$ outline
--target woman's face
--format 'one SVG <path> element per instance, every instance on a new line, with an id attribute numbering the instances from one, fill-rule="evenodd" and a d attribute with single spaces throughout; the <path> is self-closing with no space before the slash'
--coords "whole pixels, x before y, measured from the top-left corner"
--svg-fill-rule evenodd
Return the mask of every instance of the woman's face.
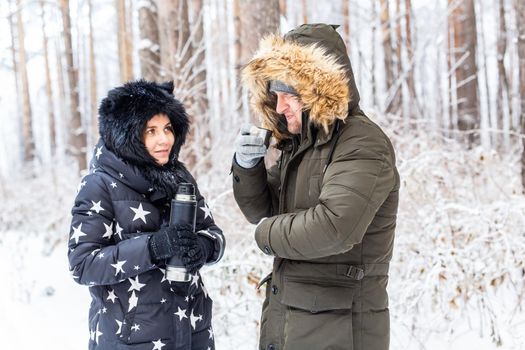
<path id="1" fill-rule="evenodd" d="M 150 155 L 156 160 L 159 165 L 164 165 L 169 161 L 170 153 L 175 141 L 175 136 L 169 118 L 164 114 L 157 114 L 150 119 L 147 123 L 143 135 L 143 142 Z"/>

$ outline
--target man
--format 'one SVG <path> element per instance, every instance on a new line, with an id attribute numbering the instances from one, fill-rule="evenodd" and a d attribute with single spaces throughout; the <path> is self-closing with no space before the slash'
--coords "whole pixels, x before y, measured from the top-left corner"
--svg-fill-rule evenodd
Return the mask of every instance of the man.
<path id="1" fill-rule="evenodd" d="M 255 238 L 260 249 L 265 253 L 274 256 L 273 273 L 260 283 L 266 283 L 266 297 L 262 310 L 260 350 L 325 349 L 381 350 L 389 348 L 389 317 L 387 292 L 388 268 L 392 253 L 398 201 L 399 178 L 395 164 L 394 150 L 389 140 L 377 125 L 370 121 L 359 108 L 359 97 L 345 45 L 333 26 L 322 24 L 305 24 L 291 31 L 282 37 L 271 36 L 262 40 L 259 50 L 243 71 L 243 80 L 252 95 L 252 103 L 261 115 L 263 126 L 271 130 L 282 153 L 276 165 L 266 170 L 262 159 L 267 149 L 263 140 L 244 127 L 236 140 L 236 151 L 232 168 L 234 194 L 239 207 L 250 222 L 256 224 Z"/>

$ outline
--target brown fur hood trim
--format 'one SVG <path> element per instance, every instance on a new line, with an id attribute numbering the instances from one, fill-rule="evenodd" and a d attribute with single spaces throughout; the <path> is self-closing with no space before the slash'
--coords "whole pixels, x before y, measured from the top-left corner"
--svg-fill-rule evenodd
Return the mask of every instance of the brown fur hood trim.
<path id="1" fill-rule="evenodd" d="M 285 138 L 283 127 L 279 128 L 280 115 L 275 112 L 276 101 L 274 96 L 268 90 L 268 84 L 270 80 L 279 80 L 295 89 L 309 114 L 310 121 L 315 125 L 324 129 L 327 134 L 329 128 L 337 119 L 346 120 L 350 95 L 345 68 L 337 62 L 337 58 L 327 53 L 326 49 L 315 44 L 307 45 L 301 45 L 297 42 L 287 41 L 276 35 L 270 35 L 261 40 L 259 49 L 253 58 L 243 70 L 242 75 L 243 82 L 252 94 L 251 101 L 254 107 L 261 115 L 262 126 L 271 129 L 278 141 Z"/>

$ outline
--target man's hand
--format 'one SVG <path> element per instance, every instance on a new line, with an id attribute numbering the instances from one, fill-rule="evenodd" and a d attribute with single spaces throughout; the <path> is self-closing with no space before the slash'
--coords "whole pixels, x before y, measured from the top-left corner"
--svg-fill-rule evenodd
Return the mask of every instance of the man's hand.
<path id="1" fill-rule="evenodd" d="M 264 143 L 264 139 L 258 136 L 250 134 L 250 130 L 253 126 L 249 124 L 244 124 L 241 128 L 239 133 L 235 141 L 235 159 L 238 165 L 244 168 L 253 168 L 266 153 L 267 148 Z"/>

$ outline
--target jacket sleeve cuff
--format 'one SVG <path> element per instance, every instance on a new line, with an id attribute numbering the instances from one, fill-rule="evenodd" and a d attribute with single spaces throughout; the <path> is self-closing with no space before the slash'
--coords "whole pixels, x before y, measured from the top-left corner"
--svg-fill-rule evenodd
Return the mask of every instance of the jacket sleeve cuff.
<path id="1" fill-rule="evenodd" d="M 237 173 L 243 175 L 250 175 L 259 171 L 261 171 L 261 167 L 266 173 L 266 169 L 264 164 L 263 157 L 262 157 L 256 162 L 254 166 L 247 168 L 241 166 L 237 161 L 235 155 L 234 156 L 232 161 L 232 165 L 231 170 L 234 174 Z"/>
<path id="2" fill-rule="evenodd" d="M 270 218 L 267 218 L 261 221 L 257 226 L 255 232 L 255 239 L 258 246 L 261 251 L 267 255 L 277 256 L 271 245 L 271 239 L 270 235 L 272 226 L 275 220 L 275 216 Z"/>

